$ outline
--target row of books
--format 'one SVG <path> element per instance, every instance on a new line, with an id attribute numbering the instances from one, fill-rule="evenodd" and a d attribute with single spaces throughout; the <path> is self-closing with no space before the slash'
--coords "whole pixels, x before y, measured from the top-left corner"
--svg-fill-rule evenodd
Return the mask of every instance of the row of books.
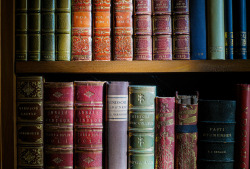
<path id="1" fill-rule="evenodd" d="M 17 0 L 16 5 L 16 61 L 85 61 L 136 60 L 180 60 L 229 59 L 247 59 L 247 32 L 249 33 L 250 27 L 247 31 L 247 14 L 246 8 L 250 5 L 244 0 L 152 0 L 116 0 L 112 1 L 108 0 L 99 1 L 81 0 L 36 0 L 32 1 L 24 0 Z"/>
<path id="2" fill-rule="evenodd" d="M 205 100 L 199 99 L 198 91 L 195 95 L 179 95 L 177 92 L 175 97 L 158 97 L 156 93 L 158 87 L 145 85 L 129 85 L 129 82 L 119 81 L 113 81 L 109 82 L 97 81 L 53 82 L 44 82 L 43 76 L 25 76 L 17 78 L 17 164 L 19 168 L 85 168 L 98 169 L 102 168 L 113 169 L 175 169 L 192 169 L 196 168 L 205 169 L 223 169 L 244 168 L 249 169 L 249 114 L 250 84 L 237 84 L 237 100 Z"/>

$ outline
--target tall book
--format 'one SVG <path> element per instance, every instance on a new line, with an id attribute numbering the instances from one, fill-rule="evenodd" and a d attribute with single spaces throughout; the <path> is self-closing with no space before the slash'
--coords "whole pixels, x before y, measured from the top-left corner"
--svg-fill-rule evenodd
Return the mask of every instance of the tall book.
<path id="1" fill-rule="evenodd" d="M 110 61 L 111 59 L 111 1 L 109 0 L 104 0 L 100 1 L 98 0 L 94 0 L 93 3 L 93 60 L 96 61 Z"/>
<path id="2" fill-rule="evenodd" d="M 176 125 L 175 130 L 176 134 L 175 139 L 175 168 L 182 169 L 193 169 L 197 168 L 197 139 L 198 135 L 197 131 L 198 111 L 198 94 L 196 95 L 178 95 L 178 91 L 176 95 L 175 122 Z"/>
<path id="3" fill-rule="evenodd" d="M 74 115 L 75 113 L 74 120 L 74 164 L 75 168 L 86 168 L 101 169 L 103 165 L 103 90 L 104 82 L 98 81 L 74 81 L 75 93 L 75 97 L 74 102 L 75 106 Z"/>
<path id="4" fill-rule="evenodd" d="M 156 133 L 155 142 L 155 147 L 156 145 L 155 152 L 156 155 L 155 160 L 155 169 L 174 169 L 175 146 L 175 97 L 156 97 L 156 110 L 155 115 L 156 113 L 155 135 Z"/>
<path id="5" fill-rule="evenodd" d="M 191 60 L 203 60 L 207 59 L 207 53 L 206 48 L 207 44 L 206 39 L 207 32 L 206 25 L 207 27 L 206 20 L 206 4 L 205 0 L 190 0 L 190 50 Z"/>
<path id="6" fill-rule="evenodd" d="M 129 138 L 128 151 L 128 169 L 154 169 L 154 147 L 155 125 L 155 104 L 156 90 L 156 86 L 142 86 L 130 85 L 129 88 L 129 129 L 129 133 L 128 140 Z"/>
<path id="7" fill-rule="evenodd" d="M 21 76 L 17 77 L 16 86 L 16 99 L 17 101 L 16 108 L 17 116 L 16 114 L 17 127 L 16 132 L 17 130 L 17 168 L 35 168 L 40 169 L 44 168 L 43 157 L 44 159 L 44 152 L 43 147 L 44 143 L 43 120 L 43 86 L 44 80 L 42 76 Z"/>
<path id="8" fill-rule="evenodd" d="M 72 82 L 46 82 L 44 85 L 44 117 L 45 143 L 45 168 L 66 168 L 73 169 L 73 98 L 74 90 Z"/>
<path id="9" fill-rule="evenodd" d="M 189 0 L 173 0 L 173 59 L 176 60 L 190 60 L 190 24 L 189 11 L 190 13 L 189 6 Z"/>
<path id="10" fill-rule="evenodd" d="M 225 59 L 233 59 L 234 57 L 234 45 L 233 26 L 233 1 L 231 0 L 225 0 L 225 32 L 225 55 L 226 53 Z"/>
<path id="11" fill-rule="evenodd" d="M 109 169 L 127 169 L 127 148 L 128 142 L 127 142 L 128 120 L 128 87 L 129 83 L 127 82 L 123 82 L 111 81 L 107 86 L 107 103 L 106 110 L 107 108 L 106 115 L 107 131 L 106 135 L 107 135 L 106 141 L 108 146 L 107 151 L 107 161 L 106 159 L 107 167 Z"/>
<path id="12" fill-rule="evenodd" d="M 72 3 L 72 53 L 71 60 L 78 61 L 91 61 L 92 59 L 92 11 L 91 0 L 80 0 L 82 1 L 77 0 L 73 0 Z"/>
<path id="13" fill-rule="evenodd" d="M 249 22 L 250 14 L 250 10 L 246 10 L 247 14 L 247 57 L 249 60 L 250 56 L 250 20 Z M 247 6 L 250 6 L 250 1 L 248 1 L 246 2 Z"/>
<path id="14" fill-rule="evenodd" d="M 235 151 L 236 149 L 235 155 L 236 153 L 235 160 L 235 169 L 240 169 L 249 168 L 249 130 L 250 124 L 249 126 L 250 116 L 250 109 L 249 111 L 250 103 L 250 85 L 248 84 L 239 84 L 238 83 L 237 88 L 236 113 L 236 132 L 235 141 L 236 141 L 236 145 Z"/>
<path id="15" fill-rule="evenodd" d="M 206 169 L 223 169 L 221 168 L 230 169 L 234 169 L 234 155 L 235 133 L 235 121 L 236 101 L 232 100 L 199 100 L 199 168 Z"/>
<path id="16" fill-rule="evenodd" d="M 224 28 L 225 28 L 224 23 L 224 0 L 207 0 L 207 44 L 207 56 L 208 54 L 207 58 L 211 60 L 225 60 L 225 38 L 224 33 L 225 35 Z"/>

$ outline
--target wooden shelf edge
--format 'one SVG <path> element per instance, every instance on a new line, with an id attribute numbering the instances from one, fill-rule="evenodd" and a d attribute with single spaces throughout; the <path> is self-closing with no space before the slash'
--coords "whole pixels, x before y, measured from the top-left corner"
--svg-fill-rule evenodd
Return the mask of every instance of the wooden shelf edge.
<path id="1" fill-rule="evenodd" d="M 174 60 L 172 61 L 105 61 L 93 61 L 89 62 L 69 61 L 71 62 L 63 61 L 47 62 L 43 61 L 37 62 L 16 62 L 16 74 L 27 73 L 156 73 L 179 72 L 250 72 L 250 60 Z"/>

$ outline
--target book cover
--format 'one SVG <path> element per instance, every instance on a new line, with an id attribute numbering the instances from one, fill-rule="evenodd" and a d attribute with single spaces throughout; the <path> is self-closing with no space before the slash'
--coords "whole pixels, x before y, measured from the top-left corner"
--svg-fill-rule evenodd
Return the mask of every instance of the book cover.
<path id="1" fill-rule="evenodd" d="M 226 54 L 225 58 L 228 59 L 233 59 L 234 57 L 234 45 L 233 26 L 233 1 L 231 0 L 225 0 L 225 54 Z"/>
<path id="2" fill-rule="evenodd" d="M 154 0 L 153 3 L 153 14 L 156 15 L 160 14 L 167 15 L 171 15 L 172 9 L 172 0 Z"/>

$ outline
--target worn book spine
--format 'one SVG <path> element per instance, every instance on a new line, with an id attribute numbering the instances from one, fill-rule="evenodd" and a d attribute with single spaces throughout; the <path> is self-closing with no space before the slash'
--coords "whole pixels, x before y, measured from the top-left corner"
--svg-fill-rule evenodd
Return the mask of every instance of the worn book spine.
<path id="1" fill-rule="evenodd" d="M 205 0 L 190 0 L 190 50 L 191 60 L 206 60 L 207 58 L 207 53 L 206 48 L 207 44 L 206 39 L 207 32 L 206 23 L 206 4 Z"/>
<path id="2" fill-rule="evenodd" d="M 56 0 L 55 11 L 55 30 L 56 56 L 56 60 L 59 61 L 70 61 L 71 59 L 71 0 Z"/>
<path id="3" fill-rule="evenodd" d="M 111 1 L 109 0 L 105 0 L 101 1 L 97 0 L 94 0 L 93 3 L 93 60 L 96 61 L 110 61 L 111 59 Z"/>
<path id="4" fill-rule="evenodd" d="M 197 167 L 197 140 L 198 135 L 197 131 L 198 105 L 198 95 L 178 95 L 178 92 L 176 96 L 175 121 L 176 126 L 175 129 L 176 134 L 175 139 L 176 139 L 175 144 L 175 168 L 180 169 L 196 169 Z"/>
<path id="5" fill-rule="evenodd" d="M 156 103 L 156 110 L 155 115 L 156 113 L 155 135 L 156 133 L 155 140 L 155 147 L 156 145 L 155 152 L 155 169 L 174 169 L 175 146 L 175 98 L 173 97 L 156 97 L 155 101 Z"/>
<path id="6" fill-rule="evenodd" d="M 225 0 L 224 5 L 225 3 L 225 55 L 226 53 L 225 59 L 234 59 L 234 50 L 233 37 L 234 39 L 233 32 L 233 1 L 231 0 Z"/>
<path id="7" fill-rule="evenodd" d="M 98 81 L 74 81 L 75 90 L 74 107 L 75 107 L 74 128 L 74 164 L 75 168 L 86 168 L 101 169 L 103 166 L 103 90 L 104 82 Z"/>
<path id="8" fill-rule="evenodd" d="M 74 88 L 72 82 L 46 82 L 44 85 L 44 119 L 45 141 L 45 168 L 66 168 L 73 169 L 73 112 Z"/>
<path id="9" fill-rule="evenodd" d="M 250 124 L 249 126 L 250 116 L 250 109 L 249 111 L 250 103 L 250 85 L 248 84 L 238 84 L 237 87 L 237 97 L 236 104 L 237 102 L 236 109 L 236 133 L 235 139 L 236 143 L 235 146 L 236 146 L 235 150 L 237 155 L 235 157 L 235 169 L 240 169 L 249 168 L 249 130 Z"/>
<path id="10" fill-rule="evenodd" d="M 55 61 L 55 19 L 55 0 L 43 0 L 41 6 L 42 4 L 41 15 L 41 61 Z"/>
<path id="11" fill-rule="evenodd" d="M 206 2 L 207 8 L 207 55 L 207 59 L 214 60 L 225 60 L 225 45 L 224 18 L 224 0 L 207 0 L 207 4 Z"/>
<path id="12" fill-rule="evenodd" d="M 173 0 L 173 46 L 173 59 L 176 60 L 190 60 L 190 31 L 189 6 L 189 0 Z"/>
<path id="13" fill-rule="evenodd" d="M 130 85 L 129 88 L 129 126 L 128 130 L 129 136 L 128 135 L 129 142 L 128 147 L 128 169 L 154 169 L 155 160 L 154 149 L 155 127 L 155 104 L 156 90 L 156 86 L 142 86 Z"/>
<path id="14" fill-rule="evenodd" d="M 91 61 L 92 59 L 92 9 L 91 0 L 73 0 L 72 3 L 72 53 L 71 60 L 78 61 Z"/>
<path id="15" fill-rule="evenodd" d="M 17 113 L 16 117 L 17 126 L 16 130 L 17 136 L 17 168 L 33 168 L 42 169 L 44 166 L 43 160 L 44 156 L 43 146 L 44 144 L 44 133 L 43 129 L 44 125 L 43 116 L 43 86 L 44 80 L 42 76 L 21 76 L 17 77 L 16 90 L 16 113 Z"/>
<path id="16" fill-rule="evenodd" d="M 199 100 L 199 154 L 199 168 L 208 169 L 219 169 L 223 168 L 232 169 L 234 168 L 234 161 L 235 127 L 235 119 L 236 105 L 236 101 L 232 100 Z M 240 154 L 236 155 L 240 157 Z"/>
<path id="17" fill-rule="evenodd" d="M 250 14 L 250 10 L 246 10 L 247 14 L 247 57 L 249 60 L 250 56 L 250 20 L 249 22 Z M 247 6 L 250 6 L 250 1 L 248 1 L 246 2 Z"/>

